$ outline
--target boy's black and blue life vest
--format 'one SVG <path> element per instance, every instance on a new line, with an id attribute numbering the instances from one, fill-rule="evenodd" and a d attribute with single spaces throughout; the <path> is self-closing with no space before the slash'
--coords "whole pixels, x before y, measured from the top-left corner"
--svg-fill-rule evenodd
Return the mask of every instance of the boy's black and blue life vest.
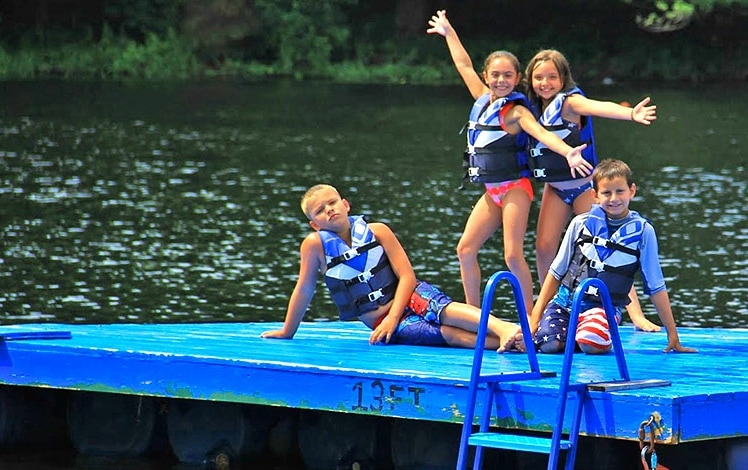
<path id="1" fill-rule="evenodd" d="M 513 180 L 529 176 L 529 167 L 527 161 L 527 133 L 521 132 L 516 135 L 509 134 L 501 127 L 502 111 L 506 112 L 509 108 L 503 109 L 510 103 L 520 104 L 532 110 L 531 105 L 523 93 L 513 92 L 508 95 L 491 102 L 491 95 L 487 93 L 479 97 L 472 107 L 467 125 L 467 147 L 464 157 L 467 168 L 466 176 L 472 183 L 494 183 Z"/>
<path id="2" fill-rule="evenodd" d="M 629 302 L 629 292 L 633 284 L 634 276 L 640 267 L 640 248 L 644 227 L 648 222 L 635 211 L 631 211 L 628 219 L 610 235 L 606 219 L 606 214 L 599 205 L 593 205 L 585 222 L 584 226 L 575 243 L 575 248 L 569 268 L 560 283 L 572 292 L 583 279 L 590 277 L 600 278 L 608 286 L 614 306 L 626 306 Z M 585 295 L 585 301 L 602 302 L 594 286 Z"/>
<path id="3" fill-rule="evenodd" d="M 333 300 L 338 308 L 341 320 L 350 320 L 389 302 L 394 296 L 398 280 L 382 247 L 376 239 L 363 216 L 350 216 L 352 245 L 348 246 L 335 232 L 324 230 L 318 231 L 323 245 L 327 266 L 324 278 Z"/>
<path id="4" fill-rule="evenodd" d="M 574 94 L 585 95 L 576 87 L 568 91 L 557 94 L 538 118 L 538 122 L 547 130 L 555 134 L 571 147 L 576 147 L 586 142 L 587 147 L 582 151 L 582 155 L 594 168 L 597 164 L 597 160 L 592 122 L 590 116 L 581 116 L 581 125 L 562 119 L 562 108 L 568 96 Z M 572 178 L 570 168 L 565 156 L 557 153 L 530 136 L 529 162 L 534 178 L 539 181 L 550 182 L 571 180 L 585 177 L 576 172 Z"/>

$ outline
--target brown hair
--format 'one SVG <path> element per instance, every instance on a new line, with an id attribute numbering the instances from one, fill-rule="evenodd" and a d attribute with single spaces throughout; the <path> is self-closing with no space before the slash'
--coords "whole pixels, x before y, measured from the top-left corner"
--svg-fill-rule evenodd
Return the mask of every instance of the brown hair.
<path id="1" fill-rule="evenodd" d="M 593 187 L 597 191 L 599 182 L 605 179 L 611 179 L 621 177 L 625 179 L 630 188 L 633 184 L 633 173 L 629 166 L 624 161 L 613 159 L 606 159 L 599 162 L 592 173 Z"/>
<path id="2" fill-rule="evenodd" d="M 489 66 L 494 60 L 502 58 L 506 58 L 511 62 L 514 67 L 516 72 L 519 74 L 521 73 L 521 68 L 520 63 L 516 56 L 512 53 L 508 51 L 501 50 L 495 51 L 489 54 L 484 61 L 483 71 L 487 73 Z"/>
<path id="3" fill-rule="evenodd" d="M 572 76 L 570 66 L 568 61 L 562 53 L 553 49 L 547 49 L 537 52 L 529 62 L 526 67 L 524 80 L 526 87 L 528 99 L 539 107 L 542 103 L 542 99 L 534 92 L 532 85 L 532 77 L 534 69 L 539 65 L 547 61 L 551 61 L 555 66 L 559 73 L 562 85 L 562 91 L 567 91 L 575 87 L 576 84 Z"/>

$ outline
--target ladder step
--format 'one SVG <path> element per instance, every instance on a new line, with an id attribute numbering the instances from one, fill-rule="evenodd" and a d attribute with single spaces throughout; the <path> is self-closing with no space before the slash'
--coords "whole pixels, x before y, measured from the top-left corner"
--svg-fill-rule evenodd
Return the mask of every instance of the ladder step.
<path id="1" fill-rule="evenodd" d="M 470 435 L 468 444 L 474 446 L 531 452 L 538 453 L 551 454 L 551 449 L 552 439 L 550 438 L 528 436 L 493 432 L 481 432 Z M 570 440 L 560 440 L 560 450 L 568 450 L 571 446 Z"/>
<path id="2" fill-rule="evenodd" d="M 487 383 L 510 382 L 526 380 L 537 380 L 545 378 L 552 378 L 557 376 L 556 372 L 552 371 L 539 371 L 535 372 L 529 371 L 523 371 L 521 372 L 507 372 L 491 374 L 484 374 L 479 376 L 478 381 L 480 383 Z"/>
<path id="3" fill-rule="evenodd" d="M 628 390 L 646 388 L 670 386 L 672 381 L 656 379 L 643 379 L 641 380 L 618 381 L 590 383 L 586 385 L 587 389 L 591 391 L 605 391 Z"/>

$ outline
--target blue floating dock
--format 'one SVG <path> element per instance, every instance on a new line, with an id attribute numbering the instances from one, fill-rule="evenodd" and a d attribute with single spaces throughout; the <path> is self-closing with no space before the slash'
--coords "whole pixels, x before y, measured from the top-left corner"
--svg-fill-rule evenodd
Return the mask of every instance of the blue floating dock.
<path id="1" fill-rule="evenodd" d="M 464 422 L 473 350 L 428 347 L 368 345 L 369 330 L 357 322 L 302 323 L 294 340 L 262 339 L 259 333 L 282 326 L 278 323 L 143 324 L 84 325 L 80 324 L 29 324 L 0 326 L 0 384 L 270 406 L 454 423 Z M 672 444 L 748 436 L 746 413 L 748 402 L 748 329 L 679 329 L 682 344 L 699 349 L 699 354 L 663 354 L 666 333 L 644 333 L 623 325 L 620 330 L 631 378 L 668 380 L 672 386 L 630 390 L 590 391 L 591 403 L 583 409 L 581 435 L 636 440 L 640 423 L 656 412 L 661 417 L 662 429 L 657 443 Z M 494 424 L 502 428 L 550 432 L 555 421 L 558 379 L 507 383 Z M 614 355 L 596 356 L 576 354 L 571 383 L 597 382 L 618 376 Z M 498 374 L 526 369 L 527 359 L 520 353 L 501 354 L 485 352 L 484 371 L 493 367 Z M 563 355 L 539 355 L 541 370 L 561 371 Z"/>

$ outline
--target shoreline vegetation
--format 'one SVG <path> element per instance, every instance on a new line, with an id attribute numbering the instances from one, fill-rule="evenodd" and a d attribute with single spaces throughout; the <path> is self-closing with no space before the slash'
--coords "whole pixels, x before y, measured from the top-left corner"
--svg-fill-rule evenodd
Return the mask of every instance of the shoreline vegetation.
<path id="1" fill-rule="evenodd" d="M 164 81 L 226 79 L 259 80 L 281 78 L 363 84 L 451 85 L 461 83 L 440 40 L 424 33 L 435 2 L 428 0 L 391 0 L 377 3 L 364 0 L 319 0 L 311 3 L 282 0 L 159 1 L 135 0 L 106 0 L 97 18 L 91 18 L 86 6 L 96 2 L 77 0 L 78 7 L 62 12 L 45 11 L 42 23 L 37 8 L 44 0 L 32 1 L 26 18 L 11 8 L 22 0 L 10 0 L 0 7 L 0 82 L 48 79 L 118 81 Z M 681 11 L 661 13 L 653 20 L 636 9 L 648 1 L 590 2 L 570 0 L 564 9 L 549 11 L 540 0 L 527 0 L 520 5 L 503 5 L 501 13 L 477 11 L 479 2 L 466 0 L 454 9 L 453 21 L 466 31 L 463 41 L 471 52 L 475 67 L 479 69 L 485 56 L 495 49 L 511 50 L 524 62 L 541 48 L 558 48 L 571 60 L 576 81 L 591 83 L 646 81 L 666 83 L 748 83 L 748 39 L 743 32 L 748 26 L 748 0 L 733 2 L 714 0 L 708 10 L 682 10 L 685 0 L 670 2 L 681 5 Z M 511 18 L 534 18 L 520 23 Z"/>
<path id="2" fill-rule="evenodd" d="M 142 43 L 75 45 L 62 46 L 56 49 L 30 49 L 11 51 L 0 47 L 0 81 L 19 81 L 49 79 L 113 81 L 178 81 L 222 79 L 261 80 L 275 78 L 307 79 L 354 84 L 427 85 L 460 85 L 459 77 L 445 57 L 444 64 L 424 63 L 405 63 L 394 58 L 380 63 L 366 63 L 359 61 L 344 61 L 327 64 L 323 67 L 289 71 L 281 64 L 228 59 L 219 64 L 205 63 L 176 36 L 161 38 L 154 36 Z M 634 53 L 607 58 L 579 56 L 571 60 L 574 65 L 574 76 L 577 81 L 605 84 L 636 81 L 647 81 L 667 83 L 748 83 L 748 56 L 738 59 L 714 57 L 704 50 L 704 60 L 679 58 L 678 51 L 661 48 L 651 51 L 662 58 L 652 57 L 642 64 L 639 56 Z"/>

